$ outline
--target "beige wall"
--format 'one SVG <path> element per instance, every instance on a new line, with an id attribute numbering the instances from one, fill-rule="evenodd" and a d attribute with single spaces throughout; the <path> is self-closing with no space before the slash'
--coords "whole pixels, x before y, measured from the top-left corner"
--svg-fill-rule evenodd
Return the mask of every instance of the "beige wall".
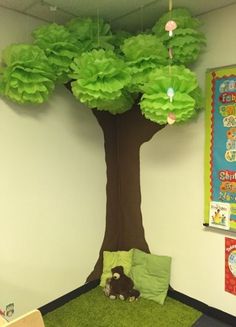
<path id="1" fill-rule="evenodd" d="M 82 285 L 96 262 L 104 233 L 105 215 L 105 186 L 106 182 L 102 132 L 91 111 L 85 108 L 63 87 L 58 87 L 48 103 L 40 106 L 19 106 L 8 101 L 0 99 L 0 235 L 0 307 L 4 308 L 7 303 L 14 302 L 16 307 L 16 316 L 33 308 L 41 306 Z M 14 42 L 27 42 L 33 28 L 42 22 L 7 10 L 0 9 L 0 49 Z"/>
<path id="2" fill-rule="evenodd" d="M 44 304 L 74 289 L 82 284 L 95 263 L 103 237 L 105 220 L 105 169 L 102 133 L 92 113 L 81 106 L 63 87 L 59 87 L 47 104 L 37 107 L 21 107 L 4 100 L 0 100 L 0 216 L 1 228 L 0 247 L 1 251 L 0 272 L 0 308 L 10 302 L 15 302 L 17 315 Z M 224 234 L 205 231 L 202 226 L 203 214 L 203 192 L 204 114 L 195 121 L 180 127 L 176 126 L 166 128 L 159 133 L 148 143 L 143 146 L 141 152 L 141 172 L 142 206 L 146 236 L 153 253 L 166 254 L 173 256 L 171 283 L 175 289 L 210 305 L 235 315 L 236 311 L 236 297 L 224 292 Z M 233 24 L 236 13 L 236 5 L 214 12 L 201 17 L 205 24 L 204 28 L 208 37 L 208 48 L 198 62 L 195 69 L 203 87 L 206 68 L 235 63 L 236 49 Z M 42 22 L 23 15 L 0 9 L 0 49 L 14 42 L 28 42 L 31 30 Z"/>
<path id="3" fill-rule="evenodd" d="M 203 227 L 204 189 L 204 116 L 203 112 L 196 120 L 183 126 L 169 126 L 154 136 L 152 140 L 144 145 L 141 150 L 141 174 L 142 208 L 146 238 L 153 253 L 170 255 L 173 259 L 172 265 L 171 284 L 175 289 L 185 294 L 236 316 L 236 297 L 224 291 L 224 233 L 206 231 Z M 199 78 L 200 84 L 204 87 L 205 72 L 206 68 L 236 64 L 236 53 L 235 30 L 234 26 L 236 14 L 236 4 L 229 7 L 209 13 L 200 17 L 204 24 L 204 30 L 208 39 L 208 46 L 206 52 L 202 55 L 195 68 Z"/>

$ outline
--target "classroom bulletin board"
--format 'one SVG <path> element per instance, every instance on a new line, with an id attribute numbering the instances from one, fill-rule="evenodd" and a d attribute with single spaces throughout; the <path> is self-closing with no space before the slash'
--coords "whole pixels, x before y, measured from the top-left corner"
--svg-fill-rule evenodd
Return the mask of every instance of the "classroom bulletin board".
<path id="1" fill-rule="evenodd" d="M 236 232 L 236 65 L 226 67 L 211 69 L 206 72 L 206 98 L 205 153 L 205 202 L 204 225 Z"/>

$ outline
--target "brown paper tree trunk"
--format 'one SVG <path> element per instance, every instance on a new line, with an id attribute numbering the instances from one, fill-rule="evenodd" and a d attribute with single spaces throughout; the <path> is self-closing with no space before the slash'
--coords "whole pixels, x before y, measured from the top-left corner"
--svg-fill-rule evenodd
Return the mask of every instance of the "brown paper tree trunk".
<path id="1" fill-rule="evenodd" d="M 106 212 L 106 225 L 104 239 L 100 250 L 99 257 L 93 271 L 87 278 L 87 282 L 100 278 L 103 266 L 103 251 L 129 250 L 132 248 L 137 248 L 149 253 L 149 248 L 145 238 L 141 210 L 140 171 L 140 163 L 139 154 L 141 145 L 151 139 L 154 134 L 164 127 L 145 119 L 141 113 L 138 105 L 136 105 L 129 111 L 120 115 L 112 115 L 107 112 L 94 110 L 93 112 L 97 119 L 103 131 L 104 135 L 105 158 L 107 169 L 107 180 L 106 191 L 107 195 Z"/>

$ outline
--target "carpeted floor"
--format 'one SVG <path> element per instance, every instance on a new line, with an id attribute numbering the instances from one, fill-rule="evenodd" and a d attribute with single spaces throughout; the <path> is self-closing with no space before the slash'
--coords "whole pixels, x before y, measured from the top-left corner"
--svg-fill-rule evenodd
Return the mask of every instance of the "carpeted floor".
<path id="1" fill-rule="evenodd" d="M 164 305 L 162 306 L 152 301 L 146 300 L 142 298 L 135 302 L 131 303 L 118 300 L 111 300 L 104 295 L 100 286 L 91 291 L 78 297 L 56 310 L 44 316 L 45 327 L 157 327 L 191 327 L 203 313 L 168 297 L 167 298 Z"/>

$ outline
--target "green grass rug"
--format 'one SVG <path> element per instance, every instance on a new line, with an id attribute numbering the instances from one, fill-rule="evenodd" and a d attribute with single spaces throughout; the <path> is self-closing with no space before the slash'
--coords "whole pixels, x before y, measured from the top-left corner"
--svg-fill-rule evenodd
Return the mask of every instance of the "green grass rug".
<path id="1" fill-rule="evenodd" d="M 111 300 L 104 295 L 101 287 L 98 287 L 90 291 L 69 302 L 63 306 L 51 312 L 44 316 L 45 327 L 191 327 L 196 320 L 202 315 L 202 313 L 167 296 L 164 306 L 160 305 L 153 301 L 142 299 L 142 298 L 135 302 L 122 301 L 118 299 L 116 300 Z"/>

